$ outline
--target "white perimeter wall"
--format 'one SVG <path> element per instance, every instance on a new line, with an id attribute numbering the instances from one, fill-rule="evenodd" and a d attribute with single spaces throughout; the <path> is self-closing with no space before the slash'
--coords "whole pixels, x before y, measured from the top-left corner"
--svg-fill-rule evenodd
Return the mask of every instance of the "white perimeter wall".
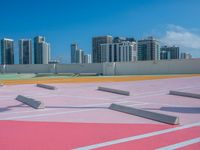
<path id="1" fill-rule="evenodd" d="M 91 64 L 60 64 L 56 65 L 56 72 L 59 73 L 99 73 L 97 74 L 103 73 L 103 64 L 99 63 L 95 63 Z"/>
<path id="2" fill-rule="evenodd" d="M 181 73 L 188 74 L 193 74 L 200 73 L 200 59 L 191 59 L 189 60 L 162 60 L 154 62 L 155 61 L 142 61 L 134 62 L 122 63 L 118 62 L 116 63 L 109 63 L 79 64 L 56 64 L 58 65 L 51 64 L 43 65 L 45 64 L 41 64 L 33 65 L 35 64 L 27 65 L 5 65 L 7 66 L 0 65 L 0 72 L 3 73 L 95 73 L 107 75 L 124 75 L 145 74 L 183 74 Z"/>
<path id="3" fill-rule="evenodd" d="M 53 70 L 53 65 L 47 64 L 31 64 L 27 65 L 6 65 L 4 69 L 3 65 L 0 66 L 0 72 L 9 73 L 51 73 Z"/>
<path id="4" fill-rule="evenodd" d="M 140 61 L 133 63 L 116 63 L 115 72 L 114 74 L 120 75 L 143 74 L 185 74 L 191 74 L 200 73 L 200 59 L 189 59 L 187 60 L 161 60 L 156 62 L 152 61 Z"/>
<path id="5" fill-rule="evenodd" d="M 98 74 L 103 73 L 103 64 L 99 63 L 94 63 L 96 64 L 56 64 L 58 65 L 50 64 L 42 64 L 20 65 L 5 65 L 5 67 L 2 65 L 0 65 L 0 73 L 100 73 Z"/>

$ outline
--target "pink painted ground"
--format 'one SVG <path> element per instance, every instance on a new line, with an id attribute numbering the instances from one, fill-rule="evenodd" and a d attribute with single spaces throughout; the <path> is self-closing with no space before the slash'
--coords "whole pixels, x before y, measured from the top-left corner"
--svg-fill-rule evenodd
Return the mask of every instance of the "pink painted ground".
<path id="1" fill-rule="evenodd" d="M 200 121 L 200 99 L 191 98 L 169 95 L 169 90 L 173 90 L 186 91 L 200 94 L 200 77 L 192 77 L 188 78 L 183 78 L 169 79 L 155 80 L 131 82 L 105 83 L 82 83 L 54 84 L 57 88 L 57 90 L 48 90 L 36 87 L 35 85 L 16 85 L 0 87 L 0 121 L 0 130 L 7 132 L 12 131 L 12 134 L 19 134 L 18 131 L 11 130 L 5 126 L 1 126 L 1 123 L 6 120 L 44 122 L 49 122 L 50 125 L 53 122 L 61 123 L 66 122 L 66 127 L 68 122 L 80 124 L 78 123 L 86 123 L 98 125 L 99 123 L 116 125 L 121 124 L 127 125 L 142 124 L 163 126 L 165 124 L 150 120 L 114 111 L 107 109 L 111 103 L 116 103 L 152 111 L 173 115 L 179 117 L 181 125 L 192 124 Z M 45 103 L 46 108 L 38 110 L 33 109 L 26 105 L 22 104 L 15 99 L 18 95 L 22 95 L 42 101 Z M 126 96 L 109 93 L 96 90 L 98 86 L 110 87 L 130 91 L 131 95 L 130 96 Z M 4 150 L 11 139 L 7 136 L 0 134 L 0 147 L 5 146 Z M 196 133 L 200 133 L 199 128 L 194 131 L 187 130 L 186 139 L 192 137 L 196 137 Z M 132 147 L 137 146 L 138 148 L 144 144 L 139 146 L 131 142 L 126 144 L 119 144 L 123 147 L 129 145 Z M 103 138 L 105 142 L 111 135 L 107 134 Z M 177 137 L 178 142 L 184 139 Z M 91 143 L 85 143 L 85 145 L 94 144 L 91 140 Z M 153 130 L 161 130 L 158 128 L 153 128 Z M 96 137 L 100 136 L 96 133 L 94 133 Z M 121 126 L 121 130 L 123 130 L 124 126 Z M 5 122 L 9 124 L 11 122 L 7 121 Z M 121 134 L 115 136 L 117 136 L 121 137 Z M 79 141 L 75 141 L 75 143 L 79 143 Z M 163 145 L 167 145 L 170 143 L 166 143 Z M 150 137 L 150 142 L 153 141 Z M 119 146 L 116 144 L 115 148 Z M 113 147 L 107 147 L 112 149 Z M 167 136 L 166 138 L 171 138 Z M 159 143 L 160 138 L 158 138 Z"/>

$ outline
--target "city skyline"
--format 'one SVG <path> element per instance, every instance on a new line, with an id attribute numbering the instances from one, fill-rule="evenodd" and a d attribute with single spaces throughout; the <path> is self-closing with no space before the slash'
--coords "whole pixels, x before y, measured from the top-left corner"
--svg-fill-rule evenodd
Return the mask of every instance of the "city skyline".
<path id="1" fill-rule="evenodd" d="M 160 41 L 151 36 L 144 39 L 140 39 L 136 40 L 135 38 L 131 37 L 114 37 L 110 35 L 105 35 L 103 36 L 92 37 L 92 50 L 91 54 L 86 54 L 85 51 L 80 48 L 77 43 L 73 43 L 70 45 L 71 49 L 71 56 L 70 63 L 73 64 L 92 63 L 115 62 L 131 62 L 151 60 L 176 59 L 189 59 L 193 58 L 191 53 L 181 52 L 179 47 L 175 46 L 165 45 L 160 46 Z M 14 58 L 16 61 L 16 57 L 14 54 L 15 49 L 14 48 L 14 39 L 3 38 L 1 41 L 1 54 L 2 52 L 1 59 L 4 61 L 0 64 L 45 64 L 60 63 L 67 64 L 58 59 L 52 59 L 51 52 L 51 44 L 47 43 L 44 36 L 37 36 L 33 38 L 34 44 L 32 44 L 32 39 L 20 39 L 18 43 L 19 49 L 19 63 L 14 62 Z"/>
<path id="2" fill-rule="evenodd" d="M 181 52 L 191 53 L 195 57 L 200 57 L 200 28 L 199 30 L 200 22 L 197 16 L 200 12 L 199 7 L 200 1 L 194 0 L 189 1 L 187 0 L 170 0 L 166 1 L 152 0 L 148 1 L 142 0 L 126 0 L 122 2 L 121 0 L 106 0 L 98 1 L 84 0 L 84 7 L 76 4 L 83 2 L 79 0 L 71 1 L 57 0 L 59 1 L 40 1 L 40 5 L 37 5 L 37 1 L 11 0 L 7 1 L 2 1 L 0 12 L 2 18 L 0 22 L 0 38 L 3 39 L 5 37 L 14 39 L 15 45 L 19 39 L 25 39 L 39 35 L 42 35 L 46 37 L 51 45 L 53 59 L 61 58 L 64 63 L 70 63 L 70 44 L 75 42 L 79 44 L 86 53 L 91 53 L 92 49 L 91 41 L 91 37 L 102 35 L 107 35 L 131 37 L 138 39 L 142 39 L 148 36 L 153 36 L 160 40 L 163 44 L 167 43 L 173 46 L 175 41 L 180 48 Z M 18 58 L 19 51 L 17 46 L 15 46 L 15 56 Z M 15 59 L 16 64 L 19 59 Z M 10 9 L 7 11 L 8 5 Z M 36 7 L 39 11 L 35 11 Z"/>

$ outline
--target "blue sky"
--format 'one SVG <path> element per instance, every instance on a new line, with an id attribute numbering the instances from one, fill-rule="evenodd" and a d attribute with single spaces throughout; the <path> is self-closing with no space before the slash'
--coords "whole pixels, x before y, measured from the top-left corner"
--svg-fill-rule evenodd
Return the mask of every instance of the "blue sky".
<path id="1" fill-rule="evenodd" d="M 161 43 L 172 45 L 176 44 L 181 47 L 181 51 L 189 52 L 193 54 L 194 57 L 200 57 L 200 0 L 2 0 L 0 7 L 0 38 L 7 37 L 15 40 L 15 44 L 16 62 L 18 62 L 18 48 L 17 41 L 22 38 L 32 38 L 37 35 L 42 35 L 46 37 L 46 41 L 51 43 L 52 54 L 52 58 L 61 58 L 64 63 L 70 62 L 70 44 L 74 42 L 78 43 L 79 47 L 83 49 L 87 53 L 91 53 L 91 40 L 93 36 L 106 35 L 135 37 L 137 40 L 152 35 L 161 40 Z"/>

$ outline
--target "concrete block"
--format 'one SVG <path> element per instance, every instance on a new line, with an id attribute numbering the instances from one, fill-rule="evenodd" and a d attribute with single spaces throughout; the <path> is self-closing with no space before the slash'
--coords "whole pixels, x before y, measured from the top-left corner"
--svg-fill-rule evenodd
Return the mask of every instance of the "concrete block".
<path id="1" fill-rule="evenodd" d="M 38 101 L 34 99 L 22 96 L 23 95 L 19 95 L 16 97 L 16 101 L 17 100 L 23 103 L 36 109 L 41 109 L 45 108 L 44 105 L 44 103 L 40 101 Z"/>
<path id="2" fill-rule="evenodd" d="M 182 96 L 187 97 L 197 98 L 200 99 L 200 94 L 190 93 L 186 92 L 174 91 L 170 91 L 169 94 L 172 95 Z"/>
<path id="3" fill-rule="evenodd" d="M 149 119 L 161 122 L 174 125 L 179 124 L 179 118 L 175 116 L 168 115 L 155 112 L 145 110 L 141 109 L 134 108 L 132 107 L 126 106 L 115 104 L 111 104 L 109 108 L 109 109 L 122 112 L 125 113 L 137 116 Z"/>
<path id="4" fill-rule="evenodd" d="M 128 91 L 126 91 L 115 89 L 104 87 L 98 87 L 98 90 L 103 91 L 114 93 L 128 96 L 130 95 L 130 92 Z"/>
<path id="5" fill-rule="evenodd" d="M 38 84 L 35 86 L 39 87 L 44 88 L 51 90 L 55 90 L 56 88 L 53 86 L 42 84 Z"/>

